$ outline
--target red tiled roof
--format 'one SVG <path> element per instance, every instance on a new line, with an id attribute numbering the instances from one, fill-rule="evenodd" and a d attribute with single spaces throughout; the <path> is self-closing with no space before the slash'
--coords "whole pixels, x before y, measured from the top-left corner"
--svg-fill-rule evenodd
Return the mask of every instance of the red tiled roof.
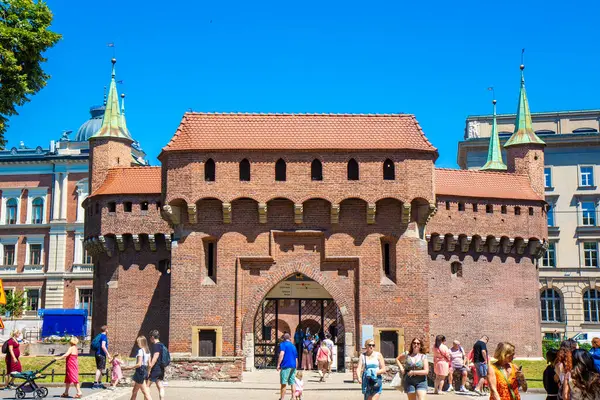
<path id="1" fill-rule="evenodd" d="M 91 194 L 91 196 L 100 195 L 131 194 L 161 194 L 161 167 L 134 167 L 112 168 L 108 170 L 108 173 L 102 185 Z"/>
<path id="2" fill-rule="evenodd" d="M 465 170 L 441 169 L 436 169 L 436 194 L 441 195 L 505 199 L 534 200 L 543 200 L 543 197 L 538 195 L 533 191 L 528 177 L 523 175 L 517 175 L 512 173 Z"/>
<path id="3" fill-rule="evenodd" d="M 414 116 L 409 114 L 254 114 L 232 113 L 186 113 L 177 131 L 163 151 L 192 150 L 317 150 L 406 149 L 433 152 L 437 151 L 427 139 Z"/>

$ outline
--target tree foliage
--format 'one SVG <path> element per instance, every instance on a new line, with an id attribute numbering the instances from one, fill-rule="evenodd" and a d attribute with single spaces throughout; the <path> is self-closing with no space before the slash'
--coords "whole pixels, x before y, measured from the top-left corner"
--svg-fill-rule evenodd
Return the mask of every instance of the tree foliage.
<path id="1" fill-rule="evenodd" d="M 18 290 L 14 291 L 6 291 L 6 305 L 0 305 L 0 312 L 3 314 L 9 313 L 11 318 L 20 318 L 23 314 L 26 308 L 26 301 L 25 292 Z"/>
<path id="2" fill-rule="evenodd" d="M 4 148 L 5 144 L 4 136 L 7 126 L 8 117 L 17 114 L 16 107 L 31 101 L 29 97 L 35 94 L 44 87 L 50 76 L 43 71 L 41 64 L 47 60 L 42 54 L 56 44 L 62 36 L 49 30 L 53 17 L 51 11 L 43 1 L 29 0 L 0 0 L 0 148 Z"/>

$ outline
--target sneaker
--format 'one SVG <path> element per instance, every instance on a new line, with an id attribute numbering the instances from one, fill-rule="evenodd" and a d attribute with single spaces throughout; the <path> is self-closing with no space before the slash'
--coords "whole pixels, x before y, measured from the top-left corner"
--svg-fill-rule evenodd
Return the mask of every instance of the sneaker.
<path id="1" fill-rule="evenodd" d="M 476 389 L 474 389 L 473 392 L 480 396 L 483 396 L 484 395 L 480 390 Z"/>
<path id="2" fill-rule="evenodd" d="M 446 391 L 447 393 L 454 392 L 455 390 L 453 386 L 449 386 L 447 390 Z"/>
<path id="3" fill-rule="evenodd" d="M 96 382 L 94 382 L 91 388 L 92 389 L 99 389 L 99 384 Z"/>
<path id="4" fill-rule="evenodd" d="M 460 392 L 465 393 L 466 393 L 469 391 L 465 388 L 467 387 L 461 386 L 460 391 Z"/>

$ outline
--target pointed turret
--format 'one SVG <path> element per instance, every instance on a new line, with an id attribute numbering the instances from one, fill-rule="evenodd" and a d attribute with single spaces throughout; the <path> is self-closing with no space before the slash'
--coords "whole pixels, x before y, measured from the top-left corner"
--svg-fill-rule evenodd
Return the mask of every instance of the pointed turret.
<path id="1" fill-rule="evenodd" d="M 507 166 L 504 163 L 502 159 L 502 155 L 499 137 L 497 130 L 496 103 L 495 98 L 493 101 L 493 111 L 492 132 L 490 138 L 487 161 L 485 165 L 480 169 L 485 170 L 492 170 L 503 171 L 507 170 Z"/>
<path id="2" fill-rule="evenodd" d="M 133 142 L 125 126 L 123 126 L 123 120 L 121 116 L 115 78 L 115 69 L 116 59 L 112 58 L 112 75 L 108 93 L 108 97 L 106 103 L 106 109 L 103 118 L 102 124 L 100 128 L 90 139 L 107 138 L 123 139 Z"/>
<path id="3" fill-rule="evenodd" d="M 514 132 L 513 134 L 505 144 L 504 147 L 507 148 L 511 146 L 527 144 L 535 144 L 546 145 L 535 133 L 533 129 L 531 116 L 525 88 L 524 69 L 525 68 L 522 63 L 520 67 L 521 73 L 521 80 L 518 104 Z"/>
<path id="4" fill-rule="evenodd" d="M 121 95 L 121 111 L 120 115 L 121 121 L 121 126 L 126 132 L 131 139 L 131 135 L 127 127 L 125 115 L 125 95 L 123 92 Z"/>

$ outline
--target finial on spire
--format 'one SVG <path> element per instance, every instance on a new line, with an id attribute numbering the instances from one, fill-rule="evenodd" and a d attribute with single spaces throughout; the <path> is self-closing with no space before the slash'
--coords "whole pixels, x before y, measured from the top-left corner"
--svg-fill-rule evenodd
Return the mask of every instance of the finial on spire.
<path id="1" fill-rule="evenodd" d="M 125 113 L 125 95 L 123 92 L 121 95 L 122 102 L 121 100 L 121 114 L 124 115 Z"/>
<path id="2" fill-rule="evenodd" d="M 111 60 L 112 66 L 112 78 L 114 79 L 116 75 L 115 70 L 115 65 L 117 61 L 116 58 L 112 58 Z"/>

